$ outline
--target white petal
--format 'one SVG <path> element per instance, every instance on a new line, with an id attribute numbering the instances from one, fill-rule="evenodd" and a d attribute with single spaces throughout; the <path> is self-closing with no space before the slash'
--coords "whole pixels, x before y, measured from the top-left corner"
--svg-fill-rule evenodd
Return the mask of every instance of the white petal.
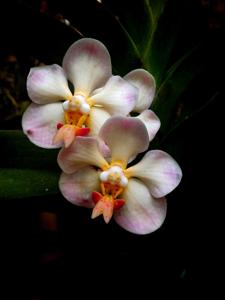
<path id="1" fill-rule="evenodd" d="M 166 214 L 166 209 L 167 207 L 165 198 L 158 199 L 154 199 L 151 195 L 147 187 L 140 181 L 136 179 L 130 179 L 128 184 L 121 196 L 125 201 L 125 205 L 114 213 L 115 220 L 120 226 L 129 231 L 136 234 L 147 234 L 152 232 L 158 229 L 162 224 L 165 218 Z"/>
<path id="2" fill-rule="evenodd" d="M 53 64 L 55 65 L 36 67 L 31 69 L 27 79 L 27 88 L 28 94 L 32 101 L 38 104 L 45 104 L 55 102 L 61 100 L 70 98 L 72 95 L 69 89 L 66 77 L 63 69 L 59 65 Z"/>
<path id="3" fill-rule="evenodd" d="M 153 100 L 155 93 L 156 86 L 154 78 L 150 73 L 143 69 L 136 69 L 127 74 L 124 78 L 138 88 L 139 92 L 138 96 L 138 100 L 133 110 L 133 111 L 137 112 L 141 112 L 149 108 Z"/>
<path id="4" fill-rule="evenodd" d="M 147 129 L 149 137 L 149 141 L 152 141 L 159 129 L 161 125 L 161 123 L 159 119 L 153 111 L 149 110 L 145 110 L 140 114 L 136 118 L 140 119 L 145 125 Z"/>
<path id="5" fill-rule="evenodd" d="M 91 110 L 88 123 L 87 126 L 91 129 L 90 131 L 90 135 L 93 136 L 97 136 L 102 126 L 105 122 L 105 121 L 111 117 L 109 113 L 102 108 L 92 107 Z"/>
<path id="6" fill-rule="evenodd" d="M 64 123 L 64 115 L 63 108 L 61 103 L 53 103 L 44 105 L 40 105 L 32 103 L 28 107 L 24 113 L 22 119 L 22 124 L 23 130 L 30 140 L 32 142 L 38 146 L 45 148 L 58 148 L 62 145 L 57 145 L 53 144 L 53 139 L 57 131 L 57 123 Z"/>
<path id="7" fill-rule="evenodd" d="M 122 115 L 126 115 L 133 110 L 137 100 L 138 94 L 138 90 L 132 85 L 123 79 L 119 76 L 112 76 L 108 81 L 105 86 L 101 89 L 91 97 L 91 101 L 95 104 L 100 105 L 112 115 L 117 114 Z"/>
<path id="8" fill-rule="evenodd" d="M 112 162 L 121 162 L 125 168 L 130 158 L 137 155 L 137 154 L 147 150 L 149 143 L 148 135 L 147 130 L 142 121 L 138 120 L 137 118 L 116 116 L 112 117 L 106 121 L 100 131 L 99 135 L 105 142 L 111 150 Z"/>
<path id="9" fill-rule="evenodd" d="M 142 160 L 137 164 L 127 169 L 126 171 L 129 176 L 134 177 L 140 178 L 148 187 L 151 193 L 154 197 L 159 198 L 164 196 L 169 193 L 174 189 L 175 189 L 180 182 L 182 177 L 182 172 L 179 166 L 175 160 L 168 154 L 162 151 L 158 150 L 154 150 L 146 153 Z"/>
<path id="10" fill-rule="evenodd" d="M 88 38 L 84 38 L 77 41 L 73 44 L 69 48 L 66 53 L 63 60 L 63 67 L 70 81 L 74 84 L 76 93 L 81 92 L 87 96 L 95 89 L 100 87 L 104 85 L 111 75 L 111 60 L 108 51 L 104 45 L 100 42 L 94 39 Z"/>
<path id="11" fill-rule="evenodd" d="M 76 172 L 72 174 L 68 174 L 64 173 L 61 174 L 59 182 L 59 186 L 60 190 L 65 198 L 72 203 L 76 205 L 81 206 L 92 208 L 94 206 L 92 200 L 91 196 L 93 191 L 99 191 L 99 177 L 98 173 L 94 168 L 90 167 L 85 167 L 80 169 Z"/>
<path id="12" fill-rule="evenodd" d="M 108 164 L 101 153 L 99 147 L 97 139 L 90 137 L 76 137 L 75 141 L 68 148 L 64 148 L 60 150 L 58 157 L 58 161 L 59 165 L 64 172 L 70 174 L 74 172 L 79 168 L 85 166 L 92 165 L 98 167 L 102 169 L 108 167 Z"/>

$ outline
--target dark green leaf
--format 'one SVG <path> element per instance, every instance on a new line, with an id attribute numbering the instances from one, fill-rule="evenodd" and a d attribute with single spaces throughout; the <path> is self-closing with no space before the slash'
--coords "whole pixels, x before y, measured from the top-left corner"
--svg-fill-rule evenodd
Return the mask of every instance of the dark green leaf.
<path id="1" fill-rule="evenodd" d="M 58 170 L 57 163 L 57 156 L 58 150 L 46 149 L 41 148 L 36 146 L 30 142 L 26 136 L 24 135 L 22 131 L 18 130 L 0 130 L 1 155 L 0 158 L 0 167 L 7 168 L 17 168 L 24 169 L 22 168 L 35 169 L 39 169 Z"/>
<path id="2" fill-rule="evenodd" d="M 189 87 L 192 82 L 203 70 L 204 66 L 203 61 L 199 57 L 199 53 L 197 50 L 194 56 L 189 54 L 193 54 L 193 49 L 186 54 L 170 68 L 164 81 L 161 85 L 158 91 L 156 98 L 152 104 L 152 108 L 158 115 L 161 121 L 161 132 L 164 133 L 167 131 L 170 126 L 170 123 L 176 120 L 179 108 L 179 99 L 185 92 Z"/>
<path id="3" fill-rule="evenodd" d="M 4 200 L 9 199 L 13 199 L 28 198 L 38 196 L 46 196 L 51 195 L 58 194 L 58 186 L 59 172 L 46 170 L 22 169 L 17 169 L 11 168 L 13 169 L 0 168 L 0 199 Z"/>
<path id="4" fill-rule="evenodd" d="M 57 165 L 57 156 L 58 150 L 43 149 L 32 144 L 22 132 L 18 130 L 1 130 L 0 133 L 1 148 L 0 165 L 0 199 L 13 199 L 54 194 L 58 193 L 58 182 L 60 171 L 59 167 Z"/>

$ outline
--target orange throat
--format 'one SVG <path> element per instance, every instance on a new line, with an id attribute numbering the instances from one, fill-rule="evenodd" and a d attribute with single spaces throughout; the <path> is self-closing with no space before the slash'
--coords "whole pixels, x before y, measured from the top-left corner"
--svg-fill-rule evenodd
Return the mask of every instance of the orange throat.
<path id="1" fill-rule="evenodd" d="M 88 120 L 89 116 L 88 114 L 83 114 L 78 111 L 65 111 L 64 114 L 65 124 L 59 123 L 57 125 L 57 132 L 54 137 L 53 140 L 53 144 L 57 145 L 63 143 L 65 147 L 66 148 L 70 146 L 77 136 L 85 136 L 89 134 L 90 130 L 90 128 L 86 127 L 86 124 Z"/>
<path id="2" fill-rule="evenodd" d="M 103 215 L 103 216 L 105 223 L 109 223 L 113 215 L 114 211 L 119 209 L 120 208 L 125 204 L 125 200 L 123 199 L 118 199 L 117 197 L 122 193 L 123 189 L 119 185 L 115 184 L 108 183 L 104 182 L 106 183 L 101 183 L 101 187 L 102 193 L 101 193 L 94 191 L 92 194 L 92 199 L 95 205 L 93 209 L 91 218 L 93 219 L 101 215 Z"/>

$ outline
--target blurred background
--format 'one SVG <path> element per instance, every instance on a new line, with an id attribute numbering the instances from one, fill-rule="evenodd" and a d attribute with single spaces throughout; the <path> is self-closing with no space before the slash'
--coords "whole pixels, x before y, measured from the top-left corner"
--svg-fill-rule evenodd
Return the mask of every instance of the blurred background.
<path id="1" fill-rule="evenodd" d="M 81 299 L 91 296 L 102 297 L 130 295 L 137 291 L 140 299 L 150 299 L 156 284 L 169 285 L 167 291 L 184 299 L 193 286 L 201 288 L 199 284 L 202 278 L 210 276 L 209 264 L 217 264 L 207 251 L 212 244 L 216 246 L 216 232 L 219 227 L 217 214 L 222 208 L 218 169 L 221 164 L 222 116 L 222 102 L 224 98 L 224 84 L 225 50 L 223 45 L 225 25 L 225 0 L 219 0 L 143 0 L 139 1 L 99 0 L 65 1 L 41 0 L 1 1 L 0 8 L 0 136 L 1 154 L 0 167 L 3 171 L 0 183 L 2 244 L 1 269 L 6 280 L 13 288 L 20 281 L 18 288 L 7 291 L 2 299 L 11 299 L 10 292 L 15 291 L 24 298 L 27 293 L 32 300 L 53 299 Z M 26 90 L 26 79 L 31 67 L 46 64 L 61 63 L 66 50 L 73 42 L 82 37 L 96 38 L 105 44 L 111 55 L 114 74 L 124 75 L 134 68 L 145 68 L 155 76 L 157 85 L 156 97 L 151 107 L 161 119 L 162 127 L 149 148 L 165 150 L 177 160 L 183 171 L 184 177 L 179 187 L 168 196 L 168 215 L 162 227 L 151 235 L 137 236 L 120 229 L 113 221 L 106 226 L 101 219 L 91 220 L 89 210 L 73 206 L 60 195 L 57 188 L 57 179 L 60 172 L 55 162 L 57 152 L 44 150 L 30 144 L 21 132 L 21 115 L 30 102 Z M 42 195 L 38 186 L 48 179 L 49 171 L 51 189 Z M 158 289 L 158 298 L 165 291 Z M 38 174 L 31 178 L 34 171 Z"/>

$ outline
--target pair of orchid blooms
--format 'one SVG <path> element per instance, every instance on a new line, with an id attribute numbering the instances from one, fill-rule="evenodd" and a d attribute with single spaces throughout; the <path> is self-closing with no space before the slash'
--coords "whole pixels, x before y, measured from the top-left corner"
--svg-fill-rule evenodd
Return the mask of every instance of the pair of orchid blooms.
<path id="1" fill-rule="evenodd" d="M 62 67 L 57 64 L 32 68 L 28 76 L 27 83 L 28 94 L 33 102 L 24 113 L 22 120 L 23 131 L 33 143 L 44 148 L 61 148 L 58 155 L 58 163 L 62 171 L 59 181 L 59 187 L 64 197 L 71 202 L 77 205 L 92 208 L 92 219 L 102 214 L 106 224 L 113 217 L 120 226 L 133 233 L 140 234 L 151 233 L 161 226 L 166 216 L 166 200 L 164 196 L 173 190 L 180 182 L 182 175 L 180 167 L 172 157 L 163 151 L 155 150 L 147 152 L 137 164 L 132 166 L 132 162 L 137 155 L 147 150 L 150 142 L 154 137 L 160 126 L 160 121 L 153 111 L 148 109 L 154 97 L 155 89 L 155 82 L 153 76 L 144 69 L 133 70 L 123 78 L 112 75 L 111 59 L 106 47 L 99 41 L 89 38 L 84 38 L 75 42 L 67 51 L 64 57 Z M 74 91 L 68 85 L 68 80 L 73 84 Z M 139 113 L 134 117 L 129 116 L 131 112 Z"/>

